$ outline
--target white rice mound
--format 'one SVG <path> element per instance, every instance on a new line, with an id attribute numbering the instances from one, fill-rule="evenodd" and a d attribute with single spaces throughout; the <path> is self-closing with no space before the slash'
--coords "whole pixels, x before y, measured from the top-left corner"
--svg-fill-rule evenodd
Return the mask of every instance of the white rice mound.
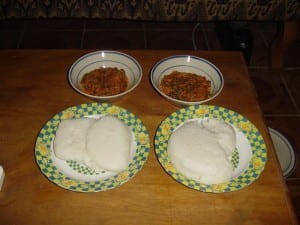
<path id="1" fill-rule="evenodd" d="M 175 130 L 171 135 L 168 144 L 168 154 L 171 162 L 177 170 L 187 177 L 204 184 L 216 184 L 226 182 L 231 179 L 233 168 L 231 161 L 231 156 L 236 146 L 236 135 L 233 127 L 222 120 L 211 118 L 213 119 L 205 119 L 197 121 L 191 121 L 187 122 Z"/>
<path id="2" fill-rule="evenodd" d="M 92 169 L 98 172 L 105 170 L 112 172 L 119 172 L 126 169 L 131 159 L 131 151 L 133 139 L 133 136 L 128 126 L 124 122 L 117 118 L 112 116 L 103 116 L 98 119 L 90 118 L 82 118 L 78 119 L 62 120 L 57 129 L 53 145 L 54 154 L 58 158 L 64 160 L 73 160 L 83 164 Z"/>

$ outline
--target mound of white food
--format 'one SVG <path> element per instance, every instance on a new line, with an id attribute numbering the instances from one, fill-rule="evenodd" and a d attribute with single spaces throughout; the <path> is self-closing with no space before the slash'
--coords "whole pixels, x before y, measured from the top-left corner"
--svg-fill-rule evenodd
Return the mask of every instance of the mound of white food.
<path id="1" fill-rule="evenodd" d="M 131 158 L 130 155 L 133 137 L 129 128 L 129 127 L 116 117 L 110 116 L 105 116 L 98 119 L 88 118 L 73 119 L 61 121 L 57 129 L 53 145 L 54 153 L 59 159 L 66 160 L 73 160 L 86 165 L 87 166 L 96 171 L 100 171 L 105 170 L 113 172 L 119 172 L 125 169 L 128 165 Z"/>
<path id="2" fill-rule="evenodd" d="M 186 176 L 199 182 L 205 184 L 216 184 L 225 182 L 230 180 L 232 175 L 233 169 L 231 162 L 231 157 L 236 145 L 236 135 L 233 127 L 222 120 L 214 119 L 206 119 L 198 121 L 191 121 L 184 124 L 174 131 L 171 136 L 168 143 L 168 154 L 171 162 L 177 170 Z"/>
<path id="3" fill-rule="evenodd" d="M 84 162 L 85 154 L 86 139 L 86 135 L 87 131 L 91 125 L 95 122 L 95 119 L 89 118 L 83 118 L 79 119 L 62 120 L 57 129 L 56 134 L 53 145 L 54 152 L 57 158 L 65 160 L 73 160 L 82 163 Z"/>
<path id="4" fill-rule="evenodd" d="M 132 139 L 132 135 L 129 128 L 120 120 L 110 116 L 106 116 L 92 124 L 87 132 L 86 141 L 86 152 L 88 156 L 89 156 L 85 162 L 88 166 L 97 170 L 103 168 L 110 171 L 117 172 L 124 170 L 128 166 L 130 159 L 130 154 Z"/>

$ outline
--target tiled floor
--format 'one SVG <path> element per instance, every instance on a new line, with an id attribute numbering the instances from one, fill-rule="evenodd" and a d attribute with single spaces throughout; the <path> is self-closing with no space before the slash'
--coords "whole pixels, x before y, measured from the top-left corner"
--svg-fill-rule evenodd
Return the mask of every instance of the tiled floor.
<path id="1" fill-rule="evenodd" d="M 68 49 L 72 48 L 85 49 L 179 49 L 219 50 L 222 49 L 220 42 L 215 32 L 213 23 L 164 23 L 90 20 L 79 19 L 77 20 L 32 20 L 20 21 L 16 20 L 6 21 L 0 21 L 0 49 L 13 48 L 25 49 L 48 48 L 52 49 L 61 48 Z M 290 141 L 296 151 L 296 155 L 300 157 L 300 105 L 300 35 L 285 54 L 285 70 L 280 74 L 271 71 L 267 69 L 268 57 L 268 48 L 273 37 L 276 31 L 276 26 L 272 23 L 249 23 L 249 28 L 253 33 L 254 39 L 252 56 L 248 65 L 249 71 L 257 91 L 258 99 L 265 117 L 266 124 L 284 134 Z M 287 183 L 291 193 L 293 204 L 300 220 L 300 163 L 291 175 L 287 179 Z"/>

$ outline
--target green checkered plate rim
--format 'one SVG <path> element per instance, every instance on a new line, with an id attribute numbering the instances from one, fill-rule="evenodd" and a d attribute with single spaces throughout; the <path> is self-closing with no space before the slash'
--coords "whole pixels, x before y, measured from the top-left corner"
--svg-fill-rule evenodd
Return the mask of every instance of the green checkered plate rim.
<path id="1" fill-rule="evenodd" d="M 61 187 L 69 190 L 81 192 L 95 192 L 104 191 L 118 187 L 132 178 L 141 170 L 148 157 L 150 146 L 148 131 L 140 119 L 130 112 L 123 108 L 107 103 L 88 103 L 70 107 L 58 113 L 43 126 L 38 135 L 35 146 L 35 155 L 36 161 L 42 173 L 51 181 Z M 126 169 L 118 173 L 99 180 L 84 180 L 85 176 L 97 175 L 92 170 L 73 161 L 65 161 L 72 171 L 73 170 L 80 174 L 80 179 L 68 176 L 59 168 L 55 165 L 53 157 L 53 150 L 52 145 L 56 132 L 58 126 L 62 119 L 74 119 L 84 117 L 100 116 L 111 115 L 116 117 L 123 121 L 132 131 L 136 143 L 136 147 L 133 158 Z"/>
<path id="2" fill-rule="evenodd" d="M 160 163 L 167 173 L 178 182 L 190 188 L 204 192 L 222 193 L 239 190 L 249 185 L 258 179 L 264 168 L 267 161 L 267 152 L 265 143 L 261 134 L 252 122 L 243 116 L 229 109 L 217 106 L 209 105 L 193 105 L 179 110 L 171 114 L 165 119 L 161 123 L 156 132 L 154 143 L 157 157 Z M 238 138 L 241 136 L 244 138 L 249 146 L 243 149 L 239 146 L 234 152 L 232 161 L 234 168 L 236 168 L 240 157 L 239 154 L 249 148 L 249 158 L 244 169 L 240 171 L 229 181 L 224 183 L 208 185 L 200 183 L 192 179 L 188 178 L 174 168 L 168 157 L 167 147 L 169 138 L 175 129 L 186 121 L 197 119 L 203 119 L 207 118 L 214 118 L 221 119 L 230 124 L 237 130 L 240 135 L 236 137 Z"/>

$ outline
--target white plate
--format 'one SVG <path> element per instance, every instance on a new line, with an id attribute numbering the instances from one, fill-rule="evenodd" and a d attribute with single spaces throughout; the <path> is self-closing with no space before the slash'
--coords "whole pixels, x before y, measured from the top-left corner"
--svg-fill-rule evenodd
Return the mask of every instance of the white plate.
<path id="1" fill-rule="evenodd" d="M 71 107 L 57 114 L 44 125 L 38 136 L 35 147 L 35 154 L 36 160 L 42 172 L 49 180 L 62 187 L 73 191 L 86 192 L 94 192 L 103 191 L 117 187 L 126 182 L 139 172 L 147 159 L 150 146 L 148 133 L 146 128 L 140 120 L 140 119 L 125 109 L 106 103 L 89 103 Z M 96 172 L 85 166 L 74 161 L 66 161 L 57 158 L 53 152 L 53 142 L 57 128 L 61 120 L 66 119 L 86 117 L 98 117 L 104 115 L 110 115 L 118 117 L 121 120 L 129 127 L 134 136 L 134 142 L 131 150 L 132 156 L 132 160 L 126 169 L 118 173 L 114 173 L 107 171 Z"/>
<path id="2" fill-rule="evenodd" d="M 156 133 L 155 140 L 155 150 L 158 158 L 161 164 L 168 174 L 172 176 L 177 181 L 191 188 L 201 191 L 219 193 L 238 190 L 249 185 L 257 179 L 264 169 L 267 159 L 267 152 L 264 140 L 261 134 L 253 124 L 247 119 L 241 115 L 231 110 L 222 107 L 207 105 L 196 105 L 178 110 L 167 117 L 161 124 Z M 192 179 L 186 177 L 174 168 L 168 157 L 167 147 L 169 138 L 174 130 L 189 120 L 200 120 L 206 118 L 214 118 L 221 119 L 233 126 L 237 135 L 237 145 L 232 157 L 232 162 L 234 169 L 231 180 L 227 182 L 219 184 L 208 185 L 200 183 Z"/>
<path id="3" fill-rule="evenodd" d="M 270 135 L 272 139 L 274 146 L 280 165 L 282 169 L 283 175 L 285 177 L 287 177 L 292 173 L 295 166 L 295 153 L 293 148 L 289 141 L 281 133 L 274 129 L 270 128 L 269 129 Z"/>

